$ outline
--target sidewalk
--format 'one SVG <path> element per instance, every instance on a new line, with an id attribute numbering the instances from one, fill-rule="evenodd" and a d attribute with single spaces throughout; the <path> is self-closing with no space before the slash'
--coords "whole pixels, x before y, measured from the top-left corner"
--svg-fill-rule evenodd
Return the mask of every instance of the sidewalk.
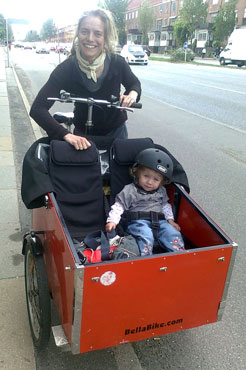
<path id="1" fill-rule="evenodd" d="M 204 58 L 196 56 L 195 57 L 194 62 L 204 64 L 215 65 L 219 66 L 220 64 L 218 59 L 210 58 Z M 169 60 L 170 56 L 168 55 L 153 53 L 151 53 L 150 57 L 159 58 L 164 60 L 167 61 Z"/>
<path id="2" fill-rule="evenodd" d="M 22 239 L 18 207 L 18 202 L 16 176 L 16 172 L 14 160 L 14 153 L 15 149 L 13 145 L 9 104 L 6 75 L 7 61 L 7 57 L 4 47 L 0 47 L 0 123 L 1 127 L 0 136 L 0 228 L 1 235 L 0 254 L 0 321 L 0 366 L 1 370 L 36 370 L 34 355 L 27 314 L 25 297 L 24 266 L 24 260 L 21 254 L 22 244 Z"/>

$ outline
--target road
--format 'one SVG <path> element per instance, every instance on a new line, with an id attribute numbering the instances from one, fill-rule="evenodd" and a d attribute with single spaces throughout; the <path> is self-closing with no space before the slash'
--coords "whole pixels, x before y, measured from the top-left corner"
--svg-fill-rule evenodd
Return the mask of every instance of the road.
<path id="1" fill-rule="evenodd" d="M 244 250 L 246 209 L 245 205 L 246 155 L 245 136 L 246 132 L 245 111 L 246 77 L 245 69 L 218 68 L 205 66 L 166 63 L 150 61 L 148 66 L 133 66 L 132 68 L 141 80 L 143 89 L 143 110 L 134 112 L 129 118 L 128 126 L 130 137 L 152 137 L 154 141 L 167 147 L 182 164 L 188 173 L 192 195 L 225 231 L 239 246 L 223 320 L 219 323 L 144 341 L 132 344 L 143 370 L 184 369 L 220 370 L 229 369 L 242 370 L 246 368 L 246 334 L 245 315 L 246 299 L 245 290 L 246 272 L 245 268 L 246 258 Z M 60 352 L 52 342 L 45 357 L 36 355 L 37 370 L 69 369 L 71 370 L 81 368 L 90 370 L 105 369 L 117 369 L 114 350 L 110 349 L 78 356 Z M 12 58 L 21 83 L 30 103 L 51 72 L 57 62 L 57 55 L 37 55 L 31 52 L 27 54 L 17 52 Z M 136 365 L 131 365 L 131 357 L 122 369 L 137 369 Z"/>

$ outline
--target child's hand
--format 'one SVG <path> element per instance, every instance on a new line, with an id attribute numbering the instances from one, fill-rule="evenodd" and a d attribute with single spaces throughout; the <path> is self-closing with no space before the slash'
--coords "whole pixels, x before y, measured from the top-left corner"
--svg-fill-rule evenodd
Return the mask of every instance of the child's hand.
<path id="1" fill-rule="evenodd" d="M 108 222 L 110 223 L 107 223 L 105 228 L 106 232 L 109 232 L 107 233 L 111 232 L 112 228 L 113 229 L 115 230 L 116 228 L 116 224 L 112 222 Z"/>
<path id="2" fill-rule="evenodd" d="M 181 231 L 181 228 L 180 227 L 174 220 L 170 219 L 168 220 L 169 224 L 171 224 L 177 231 Z"/>

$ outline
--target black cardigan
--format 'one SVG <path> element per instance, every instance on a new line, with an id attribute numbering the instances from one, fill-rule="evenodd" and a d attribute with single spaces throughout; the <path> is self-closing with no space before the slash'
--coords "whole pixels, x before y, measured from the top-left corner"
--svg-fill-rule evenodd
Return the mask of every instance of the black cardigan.
<path id="1" fill-rule="evenodd" d="M 49 79 L 38 94 L 31 108 L 30 115 L 47 133 L 51 139 L 57 139 L 61 140 L 68 132 L 62 125 L 58 124 L 56 120 L 50 115 L 49 110 L 54 102 L 46 100 L 49 97 L 60 97 L 60 91 L 64 90 L 79 97 L 101 99 L 109 100 L 111 95 L 119 96 L 122 83 L 125 89 L 125 94 L 128 94 L 131 90 L 135 90 L 138 94 L 138 100 L 140 99 L 141 89 L 140 81 L 133 73 L 128 65 L 122 57 L 118 55 L 112 54 L 110 60 L 109 70 L 102 83 L 100 88 L 94 92 L 90 92 L 84 85 L 81 76 L 81 72 L 78 68 L 73 55 L 57 66 L 51 74 Z M 127 117 L 126 112 L 115 109 L 111 109 L 104 106 L 93 106 L 93 127 L 91 133 L 93 135 L 105 135 L 114 129 L 118 128 L 126 121 Z M 75 103 L 74 116 L 74 122 L 76 129 L 76 133 L 83 135 L 87 118 L 87 113 L 88 109 L 87 104 Z"/>

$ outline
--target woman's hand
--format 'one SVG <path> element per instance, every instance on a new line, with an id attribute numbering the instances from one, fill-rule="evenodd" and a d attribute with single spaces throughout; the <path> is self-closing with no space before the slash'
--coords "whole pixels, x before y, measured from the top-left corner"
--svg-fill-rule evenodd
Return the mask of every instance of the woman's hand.
<path id="1" fill-rule="evenodd" d="M 173 220 L 172 219 L 168 219 L 169 224 L 171 224 L 177 231 L 181 231 L 181 229 L 179 225 Z"/>
<path id="2" fill-rule="evenodd" d="M 116 228 L 116 224 L 112 222 L 108 222 L 105 227 L 106 232 L 109 232 L 107 233 L 111 232 L 112 228 L 113 229 L 115 230 Z"/>
<path id="3" fill-rule="evenodd" d="M 79 136 L 69 133 L 64 136 L 64 140 L 70 144 L 73 145 L 76 150 L 84 150 L 88 149 L 91 145 L 89 141 L 84 137 Z"/>
<path id="4" fill-rule="evenodd" d="M 125 95 L 121 94 L 120 97 L 120 101 L 122 106 L 125 107 L 129 107 L 134 103 L 136 102 L 138 95 L 139 94 L 135 91 L 133 90 L 127 95 Z"/>

